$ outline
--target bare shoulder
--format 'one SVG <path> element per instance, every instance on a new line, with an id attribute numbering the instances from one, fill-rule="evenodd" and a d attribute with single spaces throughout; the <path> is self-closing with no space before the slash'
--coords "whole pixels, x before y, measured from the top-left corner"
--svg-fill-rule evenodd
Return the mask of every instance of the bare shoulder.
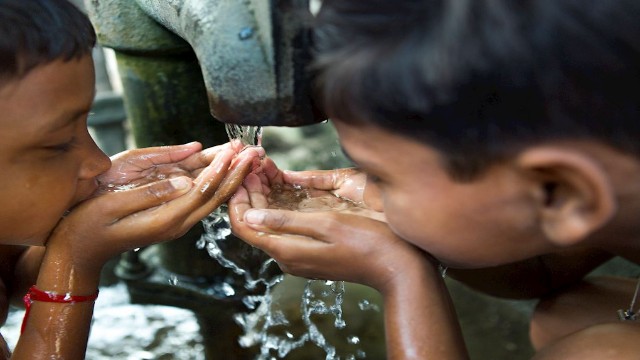
<path id="1" fill-rule="evenodd" d="M 542 349 L 534 358 L 534 360 L 609 360 L 640 360 L 640 322 L 621 322 L 619 323 L 608 323 L 596 325 L 577 332 L 567 336 L 556 342 Z"/>

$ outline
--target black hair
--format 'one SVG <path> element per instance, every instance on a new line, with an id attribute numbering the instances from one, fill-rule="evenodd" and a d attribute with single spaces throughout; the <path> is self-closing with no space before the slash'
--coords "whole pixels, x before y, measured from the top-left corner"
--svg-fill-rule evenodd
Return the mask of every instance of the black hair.
<path id="1" fill-rule="evenodd" d="M 433 146 L 440 152 L 451 176 L 459 180 L 472 180 L 490 165 L 507 158 L 524 146 L 548 139 L 595 139 L 640 157 L 640 0 L 324 0 L 314 26 L 316 97 L 327 114 L 338 121 L 373 124 Z"/>
<path id="2" fill-rule="evenodd" d="M 96 43 L 96 37 L 94 29 L 87 16 L 67 0 L 0 0 L 0 86 L 8 81 L 25 77 L 33 68 L 58 60 L 68 61 L 89 54 Z"/>

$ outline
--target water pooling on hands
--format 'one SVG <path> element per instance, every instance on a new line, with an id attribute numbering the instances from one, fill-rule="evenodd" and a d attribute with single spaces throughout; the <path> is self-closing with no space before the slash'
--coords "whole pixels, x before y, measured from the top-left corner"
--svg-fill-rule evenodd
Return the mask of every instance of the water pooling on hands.
<path id="1" fill-rule="evenodd" d="M 284 358 L 293 350 L 303 346 L 307 342 L 314 344 L 326 353 L 326 359 L 354 359 L 367 357 L 363 350 L 358 350 L 351 354 L 337 354 L 336 347 L 330 343 L 312 320 L 312 315 L 333 315 L 335 328 L 342 329 L 347 326 L 343 318 L 342 305 L 345 288 L 343 282 L 308 280 L 301 298 L 302 319 L 306 329 L 305 333 L 293 335 L 291 331 L 285 331 L 280 335 L 275 335 L 274 328 L 286 327 L 290 322 L 274 303 L 271 294 L 273 287 L 283 279 L 283 275 L 272 277 L 268 276 L 270 268 L 276 265 L 273 259 L 266 260 L 259 268 L 257 276 L 227 258 L 218 244 L 226 240 L 231 233 L 226 207 L 222 206 L 203 221 L 205 232 L 197 244 L 198 248 L 206 249 L 209 255 L 222 265 L 245 279 L 244 289 L 254 290 L 258 285 L 264 285 L 266 291 L 261 295 L 246 295 L 242 301 L 251 312 L 235 314 L 235 320 L 244 329 L 244 334 L 239 340 L 240 345 L 244 347 L 260 346 L 260 354 L 257 359 Z M 276 208 L 300 211 L 359 211 L 364 209 L 351 200 L 339 197 L 330 192 L 306 189 L 298 186 L 279 185 L 272 188 L 268 198 L 269 208 Z M 226 124 L 227 132 L 232 142 L 239 142 L 239 151 L 249 146 L 260 145 L 262 133 L 260 127 L 250 127 Z M 231 297 L 238 291 L 230 284 L 222 284 L 218 290 Z M 360 309 L 378 311 L 375 307 L 368 306 L 368 300 L 361 300 Z M 360 340 L 355 336 L 349 336 L 347 342 L 356 346 Z"/>
<path id="2" fill-rule="evenodd" d="M 300 186 L 282 185 L 278 184 L 273 186 L 270 190 L 267 200 L 271 209 L 283 209 L 303 212 L 326 211 L 344 211 L 353 208 L 358 208 L 359 204 L 345 198 L 340 197 L 328 191 L 313 190 L 304 188 Z"/>

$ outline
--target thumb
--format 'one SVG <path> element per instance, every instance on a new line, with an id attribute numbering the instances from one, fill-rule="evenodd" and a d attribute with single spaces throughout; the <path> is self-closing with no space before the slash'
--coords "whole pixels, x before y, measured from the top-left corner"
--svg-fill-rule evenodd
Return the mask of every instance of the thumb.
<path id="1" fill-rule="evenodd" d="M 337 213 L 331 212 L 325 212 L 305 213 L 296 211 L 269 209 L 248 209 L 244 215 L 244 222 L 250 227 L 257 231 L 273 233 L 303 235 L 318 239 L 324 238 L 324 235 L 336 231 L 335 227 L 340 223 L 336 218 Z"/>

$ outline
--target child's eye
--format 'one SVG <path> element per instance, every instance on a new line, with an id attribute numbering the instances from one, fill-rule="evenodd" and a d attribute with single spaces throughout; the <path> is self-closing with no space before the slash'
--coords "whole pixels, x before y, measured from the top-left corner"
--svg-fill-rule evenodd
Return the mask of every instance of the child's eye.
<path id="1" fill-rule="evenodd" d="M 48 146 L 46 148 L 53 151 L 62 152 L 67 152 L 73 148 L 76 142 L 75 136 L 74 138 L 73 138 L 69 141 L 64 143 Z"/>

